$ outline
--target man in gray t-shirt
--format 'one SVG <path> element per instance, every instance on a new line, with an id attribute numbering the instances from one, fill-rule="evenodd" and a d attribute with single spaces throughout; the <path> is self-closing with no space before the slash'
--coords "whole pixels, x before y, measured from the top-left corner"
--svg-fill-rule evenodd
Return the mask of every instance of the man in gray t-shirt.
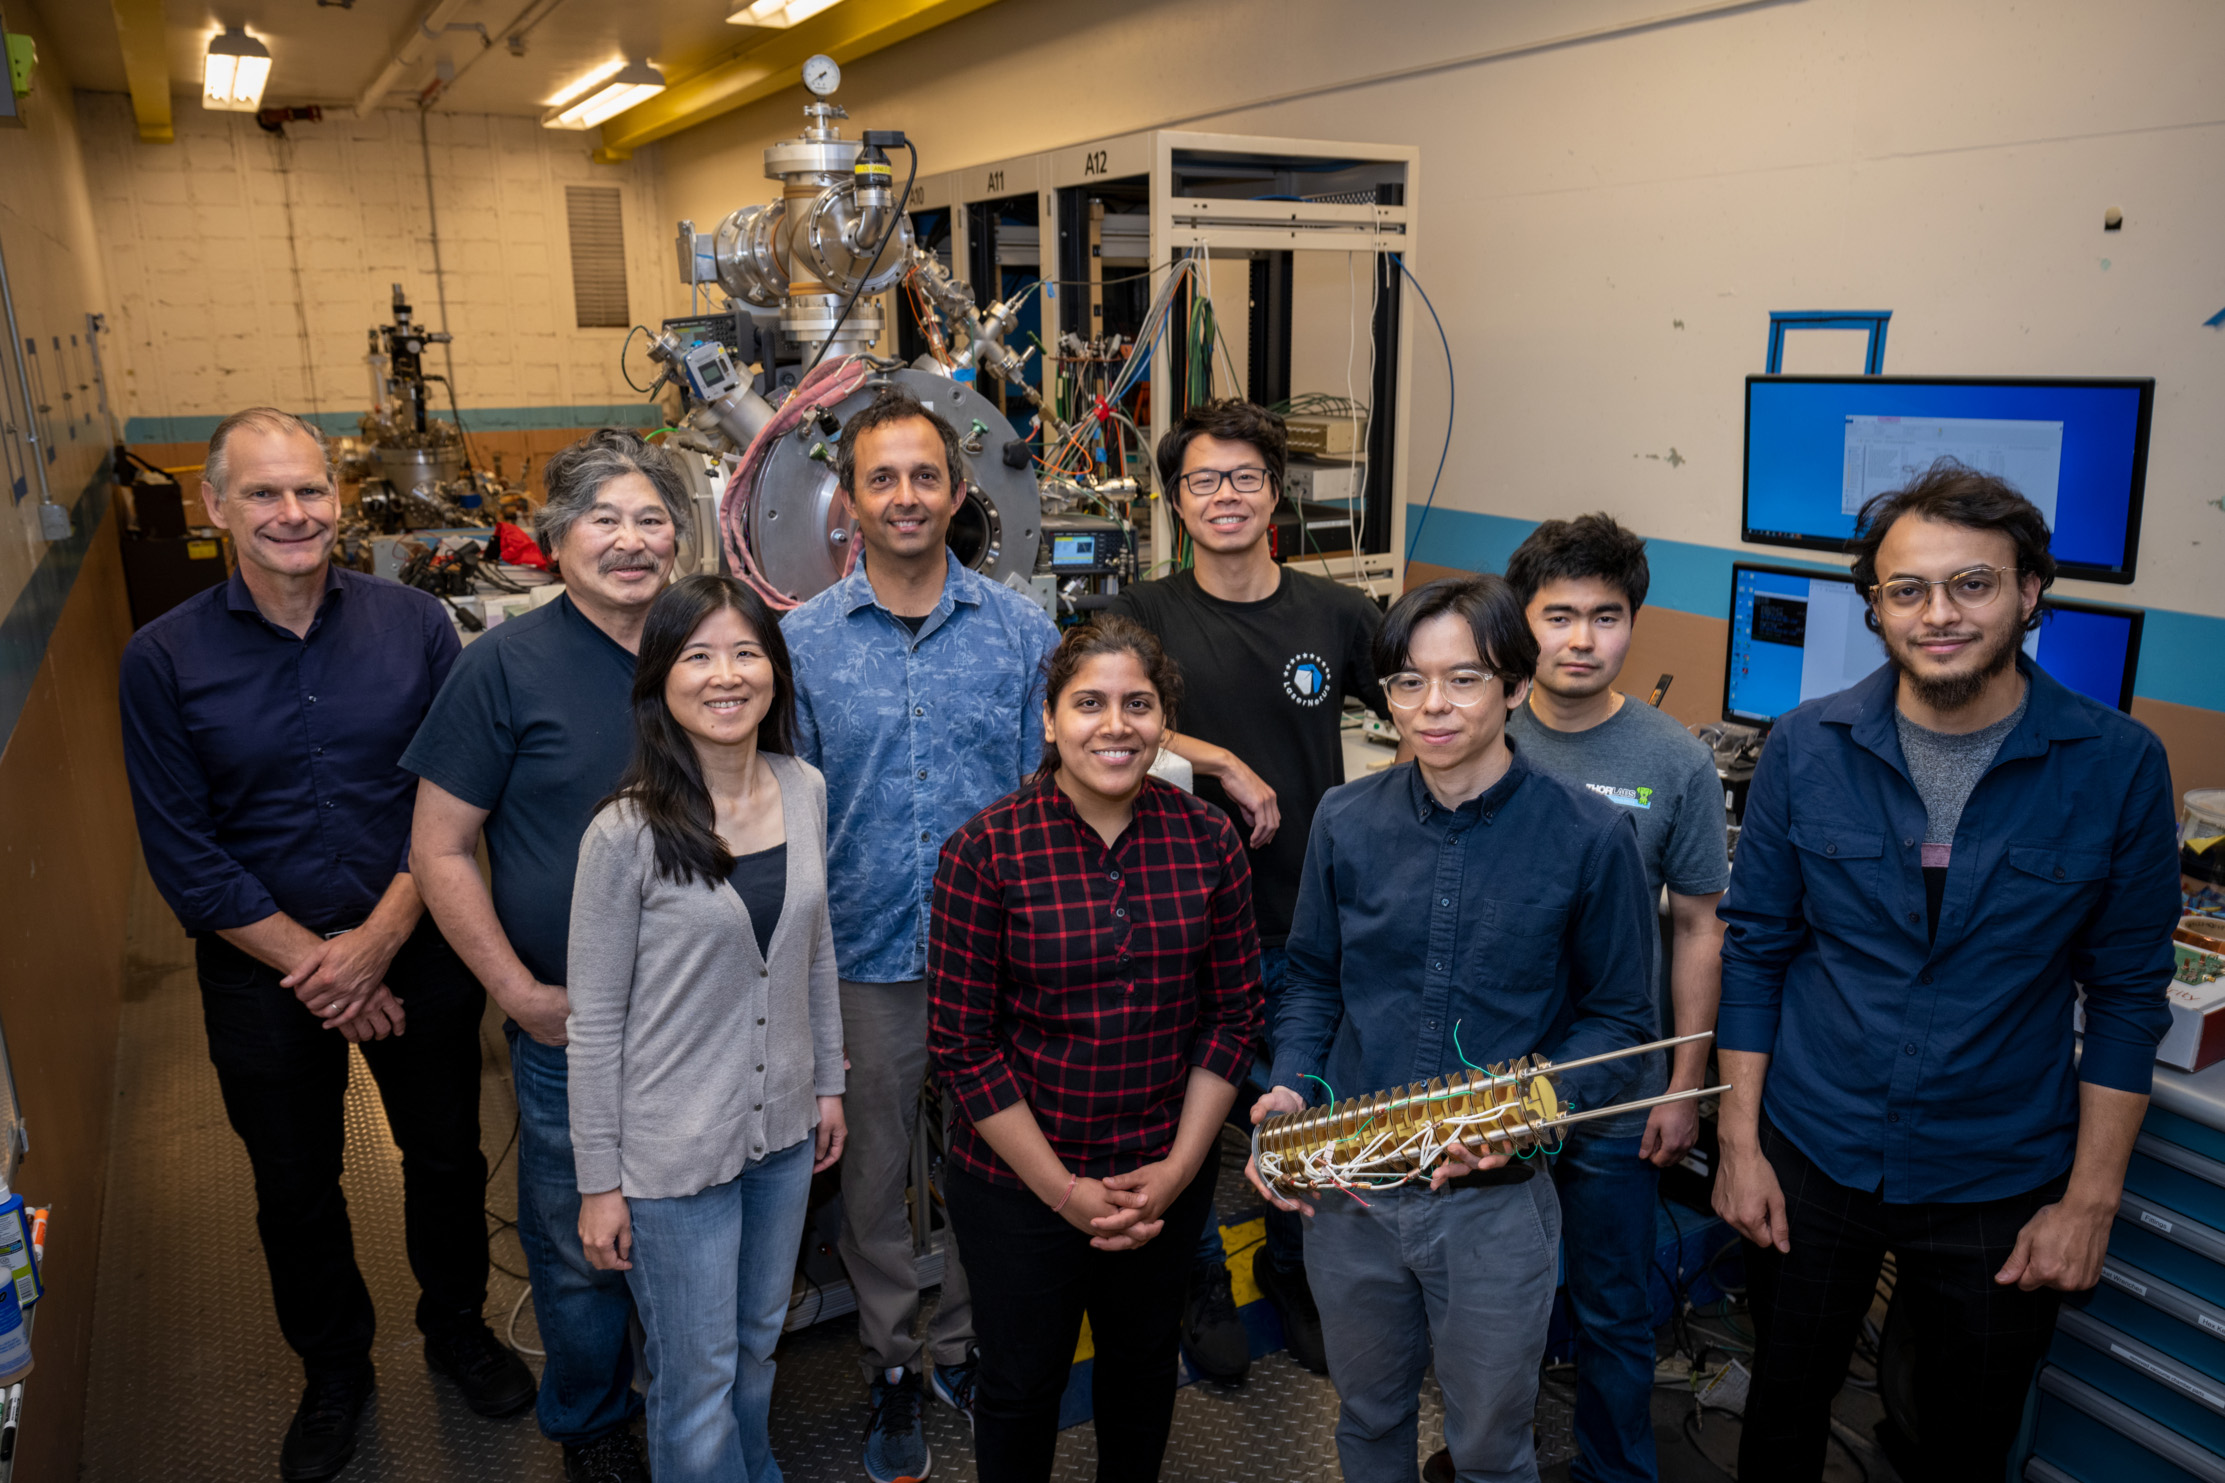
<path id="1" fill-rule="evenodd" d="M 1710 751 L 1670 716 L 1614 690 L 1649 581 L 1644 543 L 1603 514 L 1543 523 L 1512 556 L 1506 574 L 1522 596 L 1541 651 L 1530 699 L 1509 718 L 1507 735 L 1529 764 L 1589 788 L 1630 811 L 1653 902 L 1666 886 L 1672 924 L 1670 952 L 1654 954 L 1652 991 L 1663 1035 L 1712 1030 L 1719 996 L 1722 926 L 1714 911 L 1729 878 L 1723 793 Z M 1648 1276 L 1653 1259 L 1658 1170 L 1682 1160 L 1697 1133 L 1695 1104 L 1686 1101 L 1578 1126 L 1553 1168 L 1567 1234 L 1567 1283 L 1577 1342 L 1576 1477 L 1655 1477 L 1651 1414 L 1654 1344 Z M 1655 1054 L 1630 1093 L 1632 1099 L 1705 1085 L 1708 1045 L 1700 1042 Z M 1658 925 L 1648 921 L 1648 938 L 1659 943 Z"/>

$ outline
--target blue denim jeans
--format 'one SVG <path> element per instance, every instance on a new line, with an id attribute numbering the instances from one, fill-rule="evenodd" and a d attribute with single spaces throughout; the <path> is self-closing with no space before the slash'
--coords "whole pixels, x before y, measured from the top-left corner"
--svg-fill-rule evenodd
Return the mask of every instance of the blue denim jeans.
<path id="1" fill-rule="evenodd" d="M 1250 1106 L 1266 1089 L 1262 1083 L 1272 1056 L 1273 1015 L 1288 961 L 1282 948 L 1266 948 L 1261 952 L 1261 978 L 1267 1005 L 1262 1031 L 1262 1054 L 1240 1091 L 1234 1111 L 1238 1120 L 1248 1124 Z M 1300 1270 L 1303 1265 L 1304 1217 L 1270 1207 L 1266 1210 L 1263 1255 L 1272 1264 L 1286 1272 Z M 1222 1216 L 1216 1205 L 1209 1207 L 1195 1257 L 1199 1266 L 1216 1266 L 1225 1262 L 1227 1256 L 1221 1234 Z"/>
<path id="2" fill-rule="evenodd" d="M 1305 1244 L 1305 1266 L 1320 1309 L 1329 1372 L 1341 1402 L 1336 1437 L 1344 1483 L 1414 1483 L 1417 1469 L 1419 1396 L 1424 1373 L 1433 1357 L 1443 1397 L 1445 1438 L 1459 1483 L 1537 1483 L 1532 1424 L 1555 1284 L 1560 1214 L 1552 1182 L 1541 1170 L 1522 1182 L 1453 1187 L 1434 1194 L 1421 1185 L 1368 1193 L 1366 1207 L 1341 1193 L 1321 1195 Z"/>
<path id="3" fill-rule="evenodd" d="M 1554 1164 L 1554 1177 L 1567 1225 L 1567 1288 L 1576 1341 L 1577 1382 L 1574 1429 L 1579 1451 L 1570 1471 L 1574 1483 L 1649 1483 L 1658 1476 L 1651 1409 L 1656 1351 L 1649 1278 L 1656 1242 L 1657 1168 L 1639 1157 L 1642 1135 L 1608 1136 L 1577 1126 Z"/>
<path id="4" fill-rule="evenodd" d="M 627 1200 L 633 1232 L 632 1267 L 626 1275 L 645 1327 L 650 1380 L 647 1403 L 650 1470 L 659 1483 L 780 1483 L 782 1473 L 771 1453 L 768 1422 L 775 1372 L 774 1354 L 788 1309 L 809 1196 L 813 1143 L 810 1137 L 746 1166 L 736 1178 L 685 1197 Z"/>
<path id="5" fill-rule="evenodd" d="M 562 1445 L 589 1442 L 631 1421 L 643 1408 L 634 1388 L 630 1327 L 634 1306 L 622 1273 L 597 1271 L 587 1264 L 578 1233 L 579 1197 L 568 1113 L 568 1064 L 564 1048 L 541 1045 L 511 1023 L 506 1025 L 518 1106 L 518 1234 L 526 1256 L 535 1315 L 545 1354 L 536 1414 L 543 1434 Z"/>

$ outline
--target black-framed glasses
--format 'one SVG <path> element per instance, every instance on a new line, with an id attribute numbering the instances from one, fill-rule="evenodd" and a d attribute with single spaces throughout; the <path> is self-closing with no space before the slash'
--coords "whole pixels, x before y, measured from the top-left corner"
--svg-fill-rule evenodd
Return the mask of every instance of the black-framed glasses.
<path id="1" fill-rule="evenodd" d="M 1491 671 L 1462 668 L 1444 676 L 1429 677 L 1413 672 L 1398 672 L 1386 677 L 1383 682 L 1386 697 L 1391 705 L 1399 709 L 1412 710 L 1424 705 L 1431 686 L 1437 686 L 1448 703 L 1463 709 L 1475 706 L 1485 699 L 1490 682 L 1497 676 Z"/>
<path id="2" fill-rule="evenodd" d="M 1181 476 L 1180 483 L 1191 494 L 1200 498 L 1209 497 L 1218 492 L 1224 481 L 1236 492 L 1242 494 L 1256 494 L 1268 486 L 1269 470 L 1256 464 L 1227 470 L 1206 468 L 1192 471 Z"/>
<path id="3" fill-rule="evenodd" d="M 2007 584 L 2005 579 L 2019 570 L 2014 566 L 1982 566 L 1968 568 L 1942 580 L 1903 576 L 1875 584 L 1870 590 L 1881 608 L 1898 616 L 1914 615 L 1928 605 L 1932 588 L 1944 588 L 1951 604 L 1965 612 L 1980 610 L 1992 604 Z"/>

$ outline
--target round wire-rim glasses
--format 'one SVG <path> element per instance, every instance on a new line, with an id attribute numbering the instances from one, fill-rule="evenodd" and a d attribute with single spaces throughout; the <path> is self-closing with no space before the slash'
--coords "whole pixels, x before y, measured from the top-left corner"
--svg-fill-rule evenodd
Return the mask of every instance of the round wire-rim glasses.
<path id="1" fill-rule="evenodd" d="M 1425 703 L 1431 686 L 1437 687 L 1450 705 L 1464 709 L 1480 704 L 1485 698 L 1490 681 L 1499 677 L 1492 671 L 1462 668 L 1444 676 L 1428 677 L 1409 671 L 1395 673 L 1384 678 L 1383 686 L 1387 700 L 1395 709 L 1415 710 Z"/>
<path id="2" fill-rule="evenodd" d="M 1928 606 L 1932 588 L 1944 588 L 1949 601 L 1958 609 L 1967 612 L 1980 610 L 1991 605 L 2008 584 L 2001 574 L 2018 572 L 2019 567 L 1982 565 L 1968 568 L 1941 579 L 1901 576 L 1875 584 L 1870 590 L 1881 607 L 1889 612 L 1903 616 L 1916 613 Z"/>

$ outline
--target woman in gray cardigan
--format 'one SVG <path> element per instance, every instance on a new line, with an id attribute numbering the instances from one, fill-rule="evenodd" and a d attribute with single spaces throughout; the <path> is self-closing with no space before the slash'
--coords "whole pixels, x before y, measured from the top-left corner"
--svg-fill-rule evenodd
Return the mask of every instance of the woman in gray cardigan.
<path id="1" fill-rule="evenodd" d="M 826 785 L 817 770 L 788 754 L 794 694 L 787 650 L 767 605 L 733 578 L 693 575 L 658 596 L 646 619 L 633 689 L 634 757 L 617 791 L 591 822 L 580 848 L 569 941 L 569 1101 L 585 1254 L 594 1267 L 625 1271 L 647 1335 L 649 1453 L 657 1482 L 780 1483 L 767 1436 L 774 1354 L 788 1305 L 812 1173 L 834 1164 L 844 1141 L 841 1024 L 825 879 Z"/>

